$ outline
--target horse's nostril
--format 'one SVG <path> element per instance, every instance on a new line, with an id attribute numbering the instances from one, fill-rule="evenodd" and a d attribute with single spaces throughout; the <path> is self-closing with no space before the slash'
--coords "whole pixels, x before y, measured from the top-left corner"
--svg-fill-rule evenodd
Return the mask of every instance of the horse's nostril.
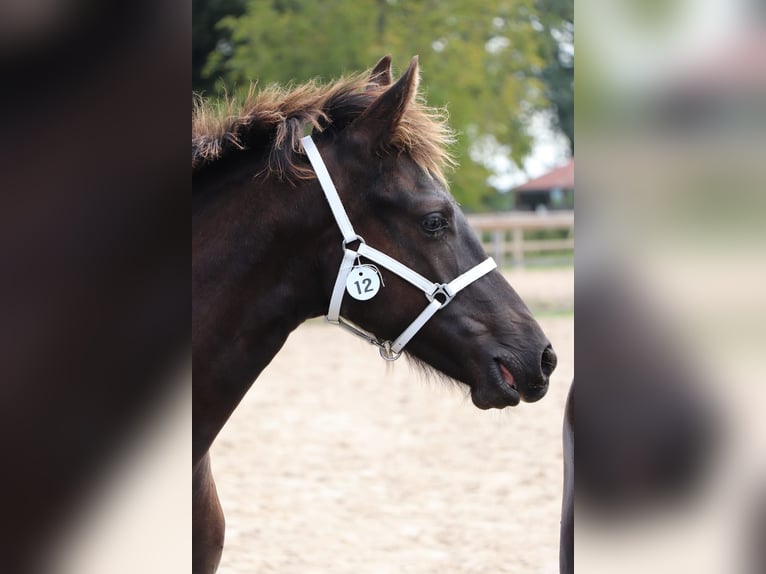
<path id="1" fill-rule="evenodd" d="M 550 344 L 544 349 L 542 354 L 541 361 L 541 368 L 542 372 L 545 377 L 549 377 L 554 370 L 557 364 L 557 357 Z"/>

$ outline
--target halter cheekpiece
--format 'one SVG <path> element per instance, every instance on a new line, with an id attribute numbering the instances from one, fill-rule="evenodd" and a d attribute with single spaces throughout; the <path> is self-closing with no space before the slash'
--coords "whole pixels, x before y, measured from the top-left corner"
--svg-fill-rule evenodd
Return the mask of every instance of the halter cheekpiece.
<path id="1" fill-rule="evenodd" d="M 437 284 L 430 281 L 415 271 L 384 253 L 368 245 L 354 230 L 327 169 L 315 144 L 310 136 L 305 136 L 301 141 L 308 158 L 311 163 L 343 238 L 344 255 L 337 275 L 326 317 L 328 322 L 338 325 L 378 347 L 381 355 L 386 361 L 395 361 L 400 357 L 404 347 L 435 313 L 449 304 L 458 292 L 497 267 L 495 261 L 490 257 L 454 279 L 448 283 Z M 340 310 L 350 273 L 361 256 L 368 259 L 392 272 L 424 292 L 428 305 L 394 341 L 382 340 L 341 317 Z"/>

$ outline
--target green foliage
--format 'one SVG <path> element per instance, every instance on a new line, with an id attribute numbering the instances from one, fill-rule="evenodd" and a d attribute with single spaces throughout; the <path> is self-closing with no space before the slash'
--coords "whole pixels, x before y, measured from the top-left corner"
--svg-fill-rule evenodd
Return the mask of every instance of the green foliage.
<path id="1" fill-rule="evenodd" d="M 226 16 L 238 16 L 244 13 L 246 0 L 192 0 L 192 87 L 193 91 L 200 93 L 209 91 L 213 86 L 209 77 L 203 77 L 202 70 L 209 56 L 217 47 L 221 43 L 225 43 L 228 39 L 225 34 L 215 25 Z"/>
<path id="2" fill-rule="evenodd" d="M 427 0 L 416 2 L 401 0 L 239 0 L 245 3 L 244 13 L 223 17 L 215 27 L 219 47 L 210 53 L 201 75 L 203 80 L 222 89 L 245 89 L 252 83 L 298 83 L 317 76 L 325 80 L 371 67 L 382 55 L 391 54 L 400 73 L 413 55 L 419 54 L 423 78 L 422 85 L 429 105 L 448 108 L 451 126 L 460 134 L 454 152 L 461 165 L 451 177 L 452 192 L 468 211 L 484 210 L 493 204 L 496 193 L 487 185 L 488 169 L 470 158 L 469 151 L 478 138 L 490 135 L 511 150 L 512 159 L 520 164 L 531 148 L 531 139 L 525 128 L 531 115 L 551 105 L 543 75 L 551 56 L 550 33 L 540 30 L 537 0 Z"/>

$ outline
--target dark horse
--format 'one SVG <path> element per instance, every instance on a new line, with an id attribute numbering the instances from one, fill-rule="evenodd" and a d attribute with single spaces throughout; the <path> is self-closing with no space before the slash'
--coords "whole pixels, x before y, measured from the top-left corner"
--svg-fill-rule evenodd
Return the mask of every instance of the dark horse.
<path id="1" fill-rule="evenodd" d="M 683 357 L 654 308 L 648 305 L 618 261 L 607 261 L 609 270 L 588 265 L 588 273 L 578 279 L 575 313 L 589 320 L 576 326 L 578 372 L 577 401 L 573 381 L 567 401 L 563 426 L 564 476 L 560 545 L 560 573 L 574 573 L 574 500 L 588 516 L 609 526 L 644 518 L 655 510 L 667 511 L 677 502 L 692 500 L 709 472 L 722 438 L 723 422 L 695 367 Z M 575 409 L 577 413 L 578 446 L 575 454 Z M 574 478 L 575 459 L 577 463 L 577 482 Z"/>
<path id="2" fill-rule="evenodd" d="M 339 314 L 363 329 L 389 360 L 399 355 L 388 343 L 401 338 L 426 308 L 437 310 L 406 343 L 409 356 L 468 386 L 477 408 L 502 408 L 543 398 L 557 360 L 551 346 L 524 303 L 486 257 L 481 245 L 446 187 L 442 169 L 451 161 L 445 147 L 452 137 L 441 114 L 417 99 L 419 71 L 416 57 L 396 84 L 392 82 L 389 56 L 370 72 L 325 85 L 310 83 L 288 90 L 270 88 L 218 113 L 198 102 L 193 118 L 192 161 L 193 183 L 193 499 L 194 573 L 215 572 L 223 547 L 224 521 L 210 469 L 209 447 L 254 380 L 282 346 L 290 332 L 307 319 L 325 314 L 333 293 L 341 293 Z M 372 300 L 360 301 L 335 288 L 350 250 L 354 253 L 349 264 L 366 266 L 383 284 Z M 311 129 L 316 151 L 331 177 L 344 210 L 360 239 L 349 240 L 328 205 L 327 186 L 320 183 L 301 138 Z M 375 247 L 363 252 L 362 245 Z"/>

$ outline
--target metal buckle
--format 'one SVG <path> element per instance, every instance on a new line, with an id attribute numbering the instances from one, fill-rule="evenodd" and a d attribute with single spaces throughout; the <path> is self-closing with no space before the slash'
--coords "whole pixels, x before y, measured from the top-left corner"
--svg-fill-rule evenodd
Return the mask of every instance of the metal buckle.
<path id="1" fill-rule="evenodd" d="M 350 249 L 349 245 L 357 241 L 361 244 L 366 244 L 365 240 L 357 234 L 352 238 L 348 240 L 342 239 L 342 246 L 344 250 L 350 250 L 356 252 L 358 248 Z"/>
<path id="2" fill-rule="evenodd" d="M 433 302 L 435 299 L 441 303 L 441 308 L 445 307 L 454 297 L 454 294 L 451 290 L 448 284 L 442 283 L 444 284 L 437 285 L 436 289 L 431 293 L 426 295 L 426 297 L 429 302 Z M 445 299 L 442 301 L 437 298 L 440 294 Z"/>

